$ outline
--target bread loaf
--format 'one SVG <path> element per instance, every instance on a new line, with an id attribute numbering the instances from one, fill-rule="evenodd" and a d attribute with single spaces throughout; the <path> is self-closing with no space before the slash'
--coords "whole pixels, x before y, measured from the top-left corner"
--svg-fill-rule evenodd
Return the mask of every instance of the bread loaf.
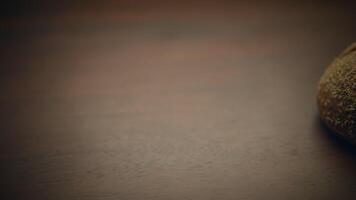
<path id="1" fill-rule="evenodd" d="M 317 97 L 317 101 L 321 119 L 330 129 L 352 143 L 356 145 L 356 42 L 355 42 L 340 54 L 327 68 L 321 78 L 319 83 Z"/>

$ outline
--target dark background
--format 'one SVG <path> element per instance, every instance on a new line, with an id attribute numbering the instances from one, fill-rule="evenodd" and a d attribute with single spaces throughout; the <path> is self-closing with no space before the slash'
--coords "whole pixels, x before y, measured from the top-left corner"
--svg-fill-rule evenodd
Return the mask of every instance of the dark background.
<path id="1" fill-rule="evenodd" d="M 148 200 L 217 199 L 223 200 L 248 199 L 356 199 L 356 170 L 355 149 L 335 137 L 319 122 L 315 101 L 317 81 L 325 68 L 340 51 L 355 40 L 356 30 L 355 5 L 350 1 L 193 1 L 15 1 L 1 4 L 0 74 L 0 199 L 72 200 L 77 199 Z"/>

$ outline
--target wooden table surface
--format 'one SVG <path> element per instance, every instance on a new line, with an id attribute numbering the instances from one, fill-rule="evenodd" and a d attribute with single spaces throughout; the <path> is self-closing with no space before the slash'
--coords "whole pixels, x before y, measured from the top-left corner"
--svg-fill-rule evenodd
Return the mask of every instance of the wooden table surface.
<path id="1" fill-rule="evenodd" d="M 107 200 L 178 200 L 295 199 L 356 199 L 356 150 L 336 138 L 320 124 L 315 103 L 315 93 L 318 80 L 324 69 L 341 50 L 356 39 L 356 23 L 355 8 L 351 2 L 317 2 L 269 1 L 264 2 L 206 1 L 193 2 L 188 1 L 166 2 L 108 1 L 98 3 L 84 2 L 42 5 L 34 3 L 12 8 L 1 17 L 2 29 L 0 43 L 0 193 L 4 200 L 20 199 L 49 200 Z"/>

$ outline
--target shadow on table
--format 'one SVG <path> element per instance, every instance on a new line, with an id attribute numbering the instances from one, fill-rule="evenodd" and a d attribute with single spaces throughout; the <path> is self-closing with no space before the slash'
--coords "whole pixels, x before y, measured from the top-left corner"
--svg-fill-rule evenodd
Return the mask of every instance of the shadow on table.
<path id="1" fill-rule="evenodd" d="M 317 116 L 315 120 L 316 128 L 320 134 L 323 140 L 324 140 L 332 146 L 335 146 L 338 150 L 348 154 L 352 156 L 356 156 L 356 147 L 354 146 L 346 140 L 338 135 L 327 127 L 321 120 L 318 116 Z"/>

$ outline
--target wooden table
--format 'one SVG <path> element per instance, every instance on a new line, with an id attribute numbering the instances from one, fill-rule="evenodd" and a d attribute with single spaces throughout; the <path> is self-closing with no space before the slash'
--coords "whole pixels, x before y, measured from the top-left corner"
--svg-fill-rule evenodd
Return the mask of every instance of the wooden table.
<path id="1" fill-rule="evenodd" d="M 298 3 L 291 1 L 245 2 L 226 1 L 218 3 L 209 1 L 169 3 L 161 1 L 145 2 L 107 1 L 103 3 L 28 4 L 22 7 L 19 13 L 7 12 L 0 21 L 4 28 L 1 34 L 0 57 L 0 187 L 1 199 L 72 200 L 108 199 L 113 200 L 176 200 L 297 199 L 356 199 L 356 150 L 336 138 L 320 124 L 315 103 L 315 93 L 318 80 L 324 69 L 341 50 L 355 40 L 356 30 L 355 10 L 351 2 Z"/>

